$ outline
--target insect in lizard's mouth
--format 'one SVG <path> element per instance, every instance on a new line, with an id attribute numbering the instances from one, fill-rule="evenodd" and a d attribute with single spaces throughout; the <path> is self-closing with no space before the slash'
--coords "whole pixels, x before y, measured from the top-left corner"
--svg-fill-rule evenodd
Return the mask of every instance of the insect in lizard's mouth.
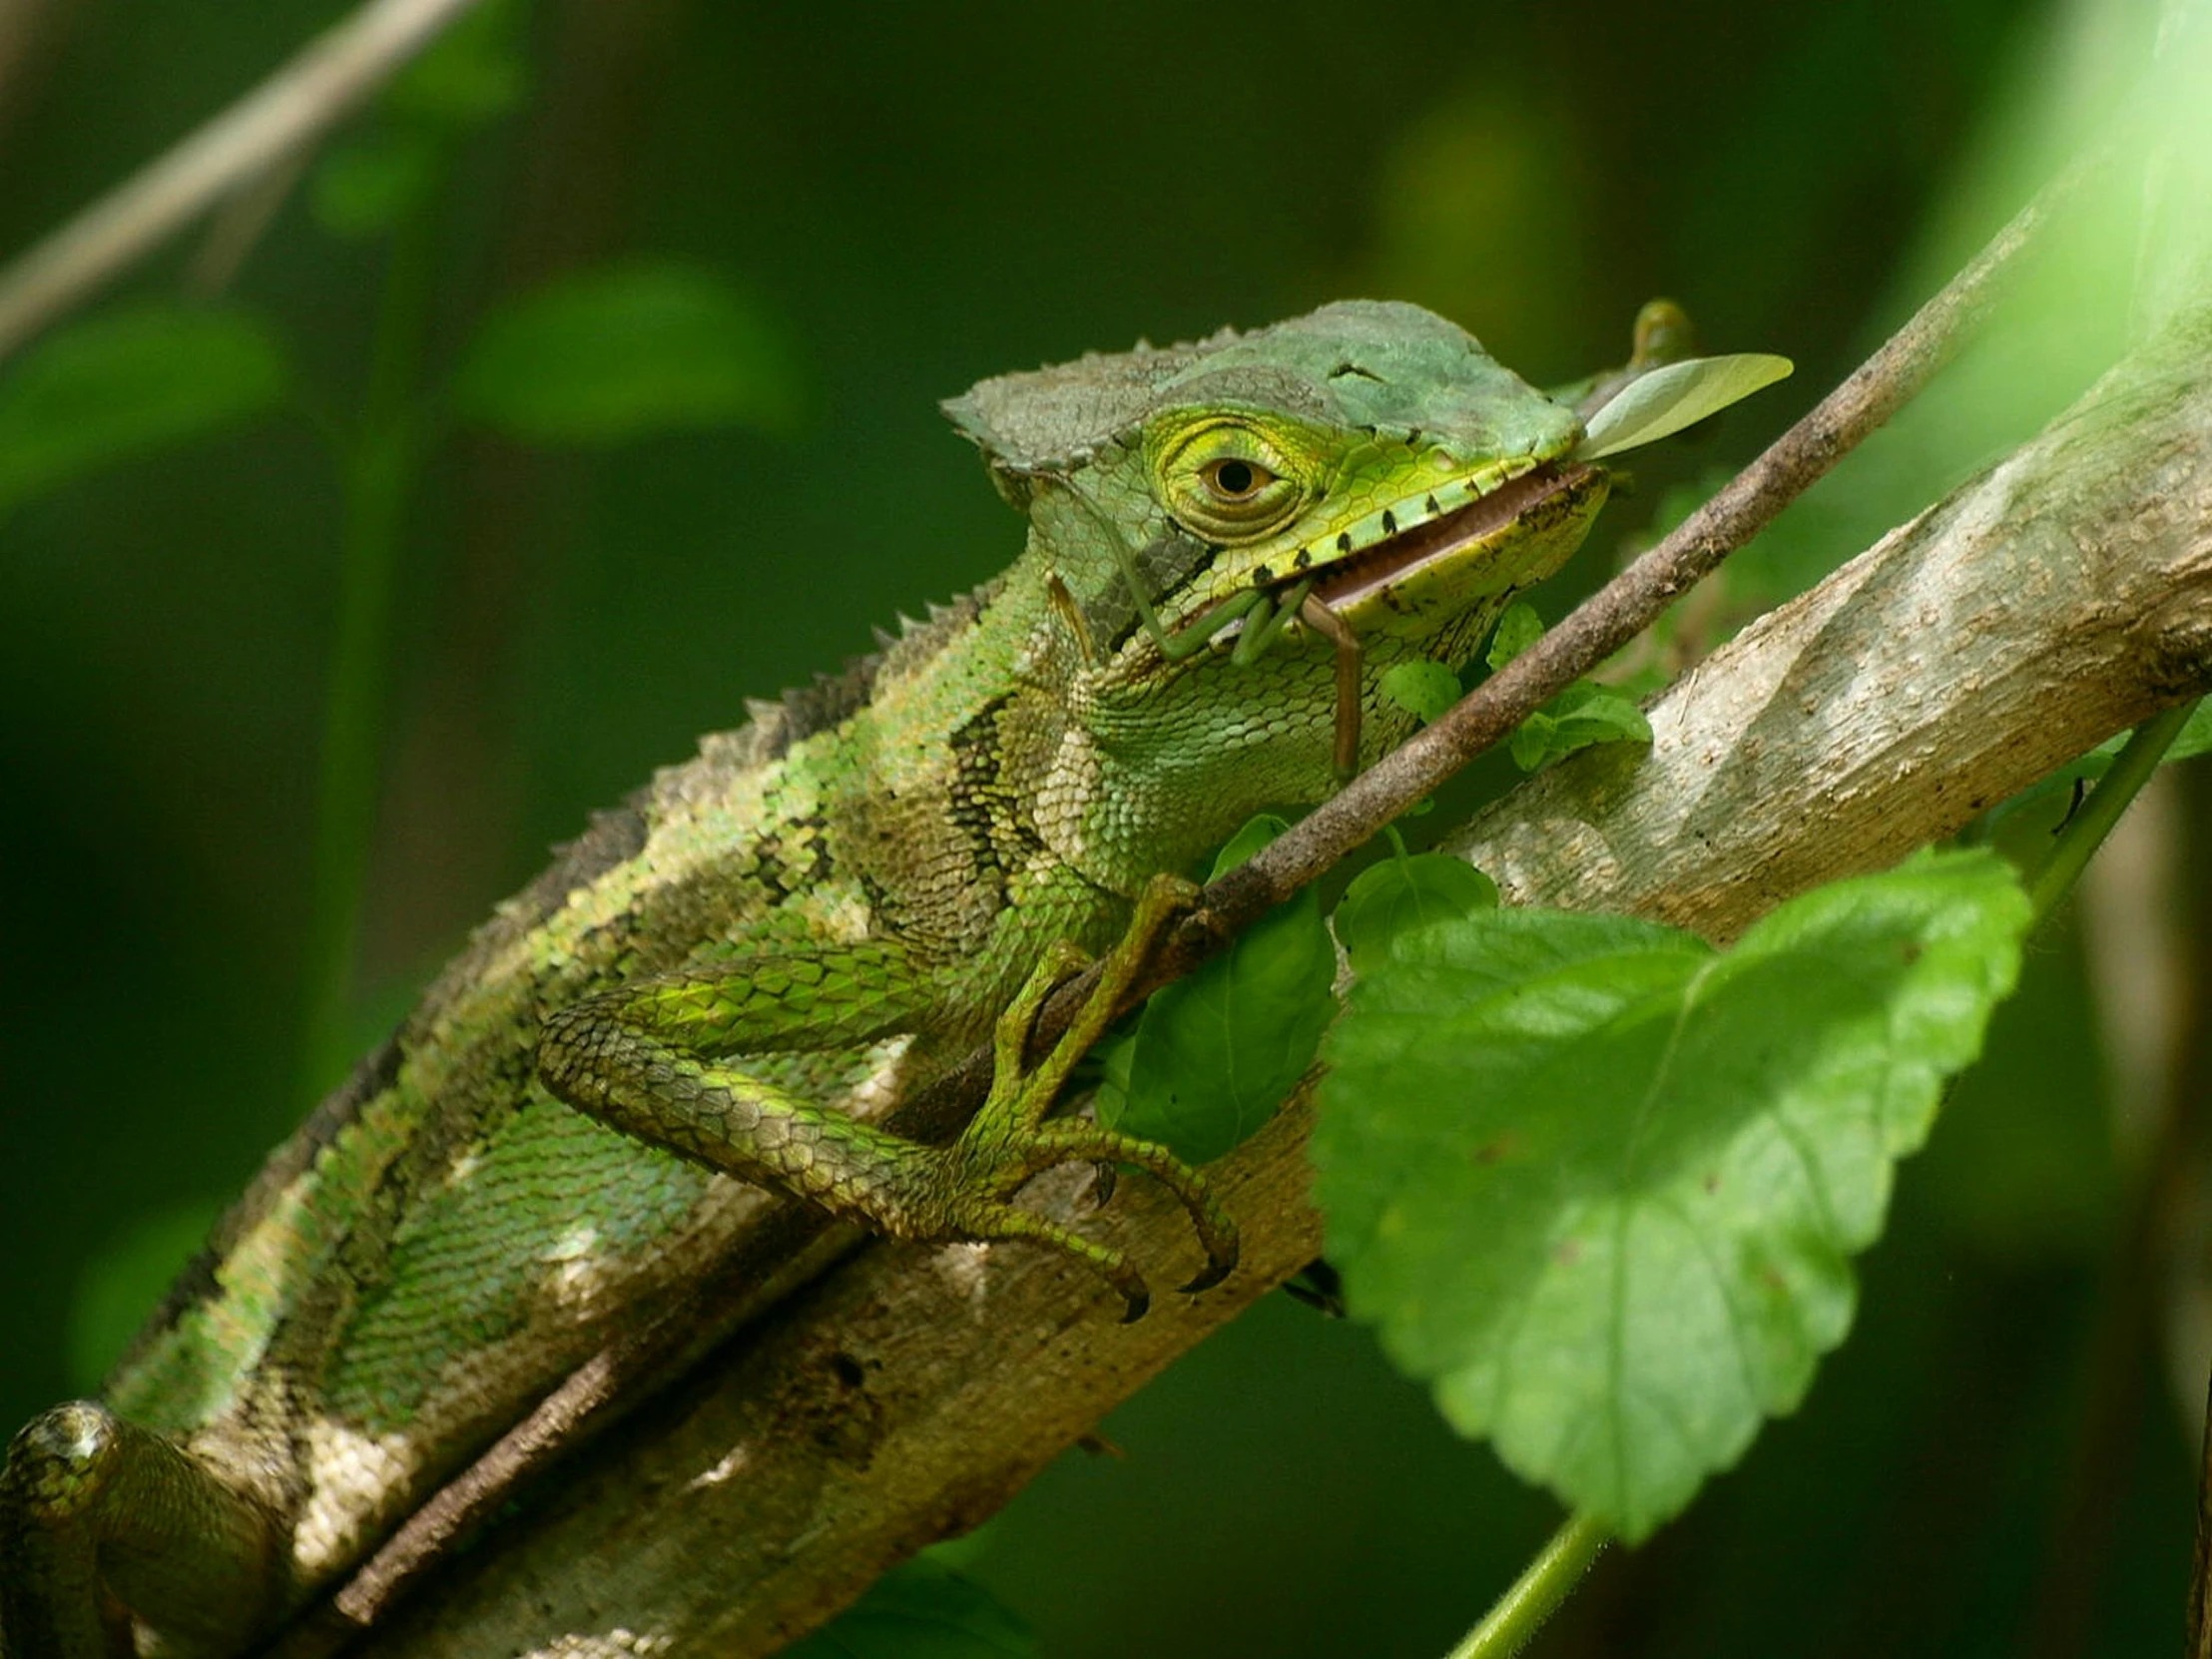
<path id="1" fill-rule="evenodd" d="M 1261 569 L 1255 584 L 1186 627 L 1184 632 L 1230 646 L 1235 663 L 1250 663 L 1286 625 L 1294 624 L 1328 641 L 1336 656 L 1337 706 L 1334 768 L 1341 779 L 1356 770 L 1362 725 L 1364 639 L 1389 633 L 1423 641 L 1489 616 L 1513 592 L 1546 576 L 1573 550 L 1606 494 L 1606 473 L 1594 464 L 1546 462 L 1531 464 L 1463 505 L 1441 512 L 1432 493 L 1420 503 L 1427 516 L 1400 531 L 1392 508 L 1377 512 L 1382 537 L 1362 548 L 1344 531 L 1339 558 L 1280 576 Z"/>
<path id="2" fill-rule="evenodd" d="M 1501 484 L 1463 506 L 1420 522 L 1322 567 L 1311 592 L 1321 603 L 1338 612 L 1359 609 L 1373 599 L 1388 603 L 1391 588 L 1416 573 L 1456 560 L 1499 539 L 1532 518 L 1574 514 L 1601 476 L 1601 468 L 1586 464 L 1544 462 Z M 1270 585 L 1287 589 L 1296 576 Z"/>

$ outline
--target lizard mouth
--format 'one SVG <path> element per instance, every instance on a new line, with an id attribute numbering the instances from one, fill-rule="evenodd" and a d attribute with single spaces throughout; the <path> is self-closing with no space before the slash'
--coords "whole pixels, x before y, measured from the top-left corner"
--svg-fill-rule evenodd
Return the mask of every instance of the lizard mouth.
<path id="1" fill-rule="evenodd" d="M 1470 502 L 1334 561 L 1322 571 L 1311 593 L 1332 610 L 1357 610 L 1378 596 L 1387 602 L 1389 587 L 1411 574 L 1454 559 L 1497 538 L 1560 497 L 1562 507 L 1579 500 L 1602 469 L 1588 464 L 1560 464 L 1545 462 L 1501 484 Z M 1271 585 L 1288 588 L 1295 577 Z"/>
<path id="2" fill-rule="evenodd" d="M 1513 474 L 1459 505 L 1440 509 L 1436 492 L 1376 511 L 1362 526 L 1340 533 L 1338 555 L 1315 564 L 1303 548 L 1289 570 L 1278 573 L 1262 566 L 1243 590 L 1215 599 L 1173 627 L 1175 636 L 1207 638 L 1216 648 L 1230 648 L 1239 663 L 1251 661 L 1286 624 L 1338 641 L 1345 628 L 1373 626 L 1417 636 L 1475 604 L 1538 581 L 1572 550 L 1589 515 L 1605 497 L 1605 469 L 1588 463 L 1521 461 Z M 1354 538 L 1364 531 L 1382 533 L 1360 546 Z M 1417 521 L 1399 527 L 1398 511 Z M 1471 479 L 1452 487 L 1455 493 L 1472 487 Z"/>

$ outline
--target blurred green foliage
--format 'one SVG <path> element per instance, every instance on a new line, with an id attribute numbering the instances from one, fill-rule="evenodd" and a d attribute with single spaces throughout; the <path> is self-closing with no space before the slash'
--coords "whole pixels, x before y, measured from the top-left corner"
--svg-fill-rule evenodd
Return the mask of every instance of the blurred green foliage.
<path id="1" fill-rule="evenodd" d="M 156 303 L 117 309 L 54 332 L 0 377 L 0 516 L 26 499 L 159 449 L 239 425 L 276 407 L 284 394 L 287 372 L 282 348 L 260 319 L 234 311 L 194 310 Z"/>
<path id="2" fill-rule="evenodd" d="M 0 1422 L 61 1397 L 129 1326 L 128 1305 L 306 1107 L 295 1079 L 312 926 L 315 779 L 348 513 L 343 455 L 372 393 L 407 236 L 427 277 L 399 399 L 429 433 L 402 492 L 361 931 L 339 963 L 358 1047 L 558 837 L 761 696 L 866 647 L 869 624 L 978 582 L 1011 559 L 1021 533 L 931 406 L 983 374 L 1376 292 L 1453 314 L 1538 384 L 1620 360 L 1635 306 L 1656 291 L 1685 301 L 1711 349 L 1787 352 L 1798 377 L 1673 448 L 1636 456 L 1638 486 L 1544 603 L 1552 613 L 1833 381 L 2021 201 L 2136 74 L 2155 9 L 2147 0 L 1943 0 L 1786 9 L 1733 0 L 1551 11 L 1497 5 L 1359 17 L 1305 0 L 1232 20 L 1156 1 L 835 14 L 792 4 L 545 0 L 489 10 L 336 140 L 213 305 L 179 303 L 213 264 L 188 244 L 0 374 Z M 2138 1179 L 2114 1140 L 2079 961 L 2069 942 L 2040 947 L 1864 1265 L 1859 1326 L 1800 1410 L 1676 1524 L 1598 1571 L 1547 1650 L 1665 1655 L 2154 1651 L 2171 1640 L 2188 1546 L 2189 1444 L 2155 1367 L 2110 1337 L 2112 1265 Z M 1383 1368 L 1366 1335 L 1272 1299 L 1109 1421 L 1127 1461 L 1071 1453 L 1014 1503 L 962 1567 L 1028 1619 L 1051 1655 L 1439 1653 L 1538 1542 L 1553 1516 Z M 2107 362 L 2126 332 L 2136 204 L 2116 191 L 2043 263 L 2003 325 L 1729 569 L 1724 624 L 1801 587 L 2040 422 Z M 322 0 L 211 9 L 170 0 L 35 0 L 0 68 L 0 249 L 20 247 L 243 88 L 340 9 Z"/>

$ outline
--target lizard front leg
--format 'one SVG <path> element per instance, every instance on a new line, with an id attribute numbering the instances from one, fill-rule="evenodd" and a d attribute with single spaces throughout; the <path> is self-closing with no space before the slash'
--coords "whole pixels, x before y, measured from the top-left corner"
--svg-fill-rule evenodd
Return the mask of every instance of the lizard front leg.
<path id="1" fill-rule="evenodd" d="M 928 974 L 895 942 L 759 956 L 721 967 L 643 980 L 579 1001 L 546 1019 L 538 1053 L 539 1076 L 555 1097 L 619 1130 L 715 1170 L 782 1188 L 898 1237 L 916 1240 L 1035 1240 L 1081 1262 L 1115 1286 L 1133 1319 L 1148 1305 L 1145 1282 L 1120 1254 L 1008 1202 L 1025 1180 L 1069 1161 L 1129 1163 L 1160 1178 L 1189 1210 L 1211 1264 L 1192 1289 L 1216 1283 L 1235 1262 L 1235 1231 L 1197 1173 L 1156 1145 L 1077 1121 L 1045 1122 L 1045 1114 L 1079 1055 L 1099 1033 L 1171 907 L 1148 895 L 1131 935 L 1109 960 L 1106 981 L 1053 1052 L 1033 1073 L 1022 1068 L 1022 1046 L 1045 996 L 1082 958 L 1065 945 L 1052 949 L 999 1023 L 995 1075 L 989 1099 L 967 1131 L 949 1146 L 927 1146 L 900 1138 L 719 1057 L 852 1047 L 922 1026 L 933 1003 Z"/>

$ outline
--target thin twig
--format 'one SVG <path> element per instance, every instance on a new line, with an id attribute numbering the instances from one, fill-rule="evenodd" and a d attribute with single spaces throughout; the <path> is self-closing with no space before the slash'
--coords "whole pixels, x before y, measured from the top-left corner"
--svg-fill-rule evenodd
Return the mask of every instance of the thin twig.
<path id="1" fill-rule="evenodd" d="M 350 112 L 444 28 L 483 0 L 373 0 L 317 38 L 266 82 L 0 271 L 0 357 L 236 190 L 260 177 Z"/>
<path id="2" fill-rule="evenodd" d="M 1187 929 L 1178 946 L 1204 951 L 1207 932 L 1240 927 L 1318 876 L 1484 751 L 1504 740 L 1521 722 L 1652 624 L 1672 601 L 1714 570 L 1917 393 L 1995 303 L 2006 277 L 2046 225 L 2099 173 L 2112 154 L 2103 148 L 2079 159 L 2038 193 L 1945 287 L 1936 294 L 1868 360 L 1678 528 L 1435 722 L 1250 859 L 1206 889 L 1206 930 Z"/>
<path id="3" fill-rule="evenodd" d="M 313 157 L 304 146 L 278 158 L 267 170 L 235 187 L 214 213 L 202 241 L 189 258 L 184 276 L 185 288 L 195 296 L 214 299 L 229 289 L 283 208 Z"/>

